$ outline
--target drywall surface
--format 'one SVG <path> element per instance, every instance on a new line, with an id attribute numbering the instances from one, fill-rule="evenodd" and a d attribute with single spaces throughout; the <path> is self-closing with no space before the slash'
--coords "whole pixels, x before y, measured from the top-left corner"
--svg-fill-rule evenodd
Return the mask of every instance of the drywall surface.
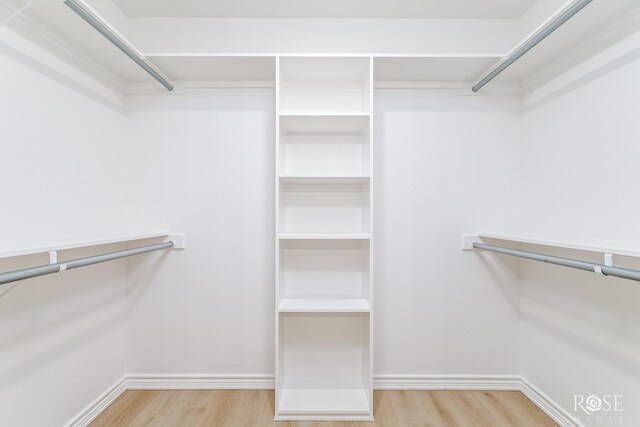
<path id="1" fill-rule="evenodd" d="M 66 85 L 38 66 L 25 55 L 0 43 L 0 68 L 5 82 L 0 100 L 1 133 L 0 142 L 0 189 L 1 195 L 0 232 L 4 245 L 14 241 L 44 240 L 65 237 L 126 232 L 126 195 L 127 145 L 124 137 L 126 115 L 88 96 L 79 88 Z M 0 424 L 10 426 L 41 426 L 64 425 L 124 376 L 126 364 L 126 305 L 127 263 L 120 261 L 0 286 Z M 46 254 L 1 260 L 0 272 L 43 264 L 49 260 Z M 60 260 L 82 257 L 98 252 L 120 249 L 117 244 L 96 249 L 70 250 L 59 253 Z"/>
<path id="2" fill-rule="evenodd" d="M 640 171 L 637 164 L 640 157 L 640 62 L 637 45 L 628 54 L 611 56 L 616 60 L 574 75 L 580 76 L 526 110 L 522 119 L 523 128 L 522 157 L 527 230 L 547 236 L 557 235 L 636 242 L 640 239 L 637 214 L 640 209 Z M 637 283 L 538 263 L 522 261 L 520 283 L 522 319 L 521 340 L 522 375 L 561 406 L 572 417 L 589 426 L 636 426 L 640 417 L 640 329 L 640 288 Z M 534 249 L 563 256 L 603 262 L 600 256 L 583 252 L 542 249 Z M 597 403 L 606 396 L 610 402 L 619 394 L 619 412 Z M 640 261 L 620 257 L 614 260 L 620 265 L 639 269 Z M 589 396 L 594 396 L 592 410 L 575 405 Z"/>
<path id="3" fill-rule="evenodd" d="M 375 166 L 375 282 L 375 375 L 425 375 L 518 374 L 518 299 L 514 283 L 516 271 L 513 262 L 487 268 L 488 261 L 459 250 L 459 235 L 467 230 L 504 228 L 517 211 L 517 180 L 503 178 L 517 175 L 518 102 L 516 98 L 462 97 L 459 92 L 387 90 L 376 92 Z M 157 227 L 187 232 L 188 248 L 182 253 L 173 253 L 160 267 L 141 259 L 132 264 L 128 342 L 129 374 L 268 377 L 273 375 L 274 245 L 274 110 L 272 89 L 229 89 L 175 96 L 142 96 L 130 98 L 133 153 L 142 161 L 139 201 Z"/>
<path id="4" fill-rule="evenodd" d="M 182 252 L 175 251 L 159 266 L 147 259 L 132 261 L 128 344 L 129 360 L 128 372 L 134 374 L 171 374 L 244 375 L 274 374 L 274 171 L 275 95 L 273 89 L 223 89 L 176 96 L 136 96 L 129 99 L 131 153 L 139 162 L 136 210 L 151 224 L 187 234 L 187 249 Z"/>
<path id="5" fill-rule="evenodd" d="M 519 217 L 519 163 L 519 103 L 516 97 L 463 97 L 458 91 L 428 90 L 381 90 L 375 92 L 374 139 L 374 231 L 375 237 L 374 260 L 374 371 L 375 375 L 490 375 L 518 373 L 518 299 L 516 283 L 517 271 L 515 263 L 460 250 L 460 234 L 474 230 L 511 227 Z"/>

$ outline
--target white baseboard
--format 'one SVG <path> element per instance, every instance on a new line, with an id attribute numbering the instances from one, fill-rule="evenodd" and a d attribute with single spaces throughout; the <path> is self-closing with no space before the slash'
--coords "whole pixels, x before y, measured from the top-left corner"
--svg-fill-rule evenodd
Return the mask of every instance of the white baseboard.
<path id="1" fill-rule="evenodd" d="M 521 386 L 520 391 L 544 412 L 558 424 L 562 427 L 584 427 L 582 423 L 581 423 L 559 405 L 524 378 L 521 378 Z"/>
<path id="2" fill-rule="evenodd" d="M 374 389 L 379 390 L 520 390 L 520 377 L 516 376 L 504 376 L 500 375 L 482 376 L 477 376 L 473 375 L 467 376 L 415 375 L 378 375 L 374 377 Z"/>
<path id="3" fill-rule="evenodd" d="M 376 375 L 374 379 L 374 390 L 471 390 L 520 391 L 558 424 L 563 427 L 584 427 L 578 421 L 556 403 L 525 379 L 518 376 L 495 375 L 483 376 L 400 375 Z M 275 383 L 273 375 L 164 375 L 134 374 L 125 377 L 110 388 L 68 423 L 66 427 L 85 427 L 92 421 L 127 389 L 147 390 L 227 389 L 274 389 Z"/>
<path id="4" fill-rule="evenodd" d="M 208 389 L 271 389 L 275 388 L 275 383 L 274 376 L 266 374 L 258 375 L 152 375 L 145 374 L 139 375 L 134 374 L 127 376 L 127 389 L 154 390 Z"/>
<path id="5" fill-rule="evenodd" d="M 72 420 L 66 424 L 66 427 L 84 427 L 88 425 L 127 389 L 127 378 L 126 376 L 113 385 L 100 396 L 96 399 L 77 415 Z"/>

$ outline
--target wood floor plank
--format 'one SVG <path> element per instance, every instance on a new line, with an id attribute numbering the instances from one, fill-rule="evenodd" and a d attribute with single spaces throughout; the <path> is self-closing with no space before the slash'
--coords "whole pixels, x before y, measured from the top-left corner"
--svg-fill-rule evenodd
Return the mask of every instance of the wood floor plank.
<path id="1" fill-rule="evenodd" d="M 277 422 L 273 421 L 274 409 L 274 390 L 181 390 L 159 391 L 127 390 L 91 423 L 91 427 L 140 427 L 144 426 L 163 427 L 243 427 L 395 427 L 399 426 L 418 427 L 510 427 L 515 426 L 532 427 L 536 426 L 551 427 L 556 425 L 551 419 L 520 392 L 512 391 L 378 391 L 374 392 L 375 418 L 374 423 L 350 422 Z"/>

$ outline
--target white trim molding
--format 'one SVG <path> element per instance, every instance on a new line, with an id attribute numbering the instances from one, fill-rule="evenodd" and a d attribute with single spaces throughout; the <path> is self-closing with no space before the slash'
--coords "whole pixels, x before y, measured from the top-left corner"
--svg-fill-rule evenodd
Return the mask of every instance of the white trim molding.
<path id="1" fill-rule="evenodd" d="M 246 375 L 207 375 L 201 374 L 173 375 L 133 374 L 127 377 L 127 389 L 150 390 L 177 390 L 200 389 L 271 389 L 275 388 L 275 381 L 273 375 L 266 374 Z"/>
<path id="2" fill-rule="evenodd" d="M 127 390 L 127 377 L 125 376 L 113 385 L 84 409 L 70 421 L 67 423 L 65 427 L 83 427 L 87 426 L 124 392 Z"/>
<path id="3" fill-rule="evenodd" d="M 520 390 L 520 377 L 514 376 L 491 375 L 487 376 L 470 375 L 466 376 L 458 375 L 447 376 L 439 375 L 378 375 L 374 377 L 374 389 L 379 390 Z"/>
<path id="4" fill-rule="evenodd" d="M 538 407 L 559 425 L 562 427 L 585 427 L 578 420 L 545 394 L 524 378 L 521 378 L 521 384 L 520 391 Z"/>

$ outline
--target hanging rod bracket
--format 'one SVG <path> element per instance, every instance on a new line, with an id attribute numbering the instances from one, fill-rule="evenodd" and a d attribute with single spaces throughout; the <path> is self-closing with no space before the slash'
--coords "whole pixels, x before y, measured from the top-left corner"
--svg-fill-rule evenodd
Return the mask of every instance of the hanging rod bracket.
<path id="1" fill-rule="evenodd" d="M 476 250 L 473 246 L 474 241 L 475 242 L 480 242 L 480 239 L 478 235 L 470 234 L 463 234 L 461 238 L 461 249 L 464 250 Z"/>
<path id="2" fill-rule="evenodd" d="M 57 251 L 53 250 L 48 252 L 49 256 L 49 264 L 57 264 Z"/>
<path id="3" fill-rule="evenodd" d="M 604 264 L 607 266 L 613 267 L 614 266 L 613 259 L 613 254 L 607 253 L 605 253 L 604 256 Z"/>
<path id="4" fill-rule="evenodd" d="M 171 249 L 185 249 L 186 247 L 186 238 L 185 234 L 170 234 L 169 236 L 168 234 L 166 241 L 170 241 L 174 243 L 174 244 Z"/>

